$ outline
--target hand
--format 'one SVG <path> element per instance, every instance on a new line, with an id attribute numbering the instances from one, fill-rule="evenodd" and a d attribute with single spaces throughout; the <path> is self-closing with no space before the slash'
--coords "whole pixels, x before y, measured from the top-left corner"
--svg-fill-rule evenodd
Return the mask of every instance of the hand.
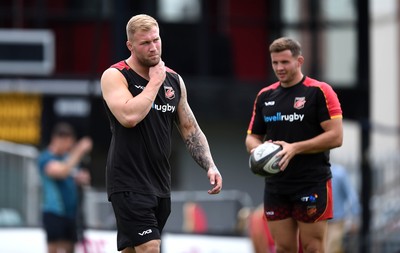
<path id="1" fill-rule="evenodd" d="M 160 59 L 159 63 L 156 65 L 149 68 L 149 78 L 160 86 L 164 81 L 166 77 L 166 70 L 164 62 Z"/>
<path id="2" fill-rule="evenodd" d="M 278 151 L 277 156 L 281 157 L 281 159 L 279 163 L 280 169 L 282 171 L 284 171 L 288 165 L 288 164 L 293 157 L 294 157 L 296 153 L 295 152 L 294 145 L 283 141 L 274 141 L 273 143 L 277 144 L 282 146 L 283 149 L 279 152 Z"/>
<path id="3" fill-rule="evenodd" d="M 83 169 L 82 169 L 78 171 L 75 176 L 75 180 L 78 185 L 89 185 L 91 181 L 91 177 L 89 172 L 87 170 Z"/>
<path id="4" fill-rule="evenodd" d="M 76 145 L 76 147 L 80 150 L 82 154 L 84 154 L 90 151 L 91 151 L 93 143 L 92 144 L 92 139 L 89 137 L 82 137 L 84 138 L 80 139 Z"/>
<path id="5" fill-rule="evenodd" d="M 358 222 L 350 221 L 350 223 L 348 229 L 348 234 L 350 234 L 354 235 L 358 233 L 359 231 L 359 226 Z"/>
<path id="6" fill-rule="evenodd" d="M 208 193 L 211 194 L 218 194 L 222 189 L 222 177 L 220 173 L 216 167 L 213 167 L 208 170 L 207 175 L 209 179 L 212 186 L 213 186 L 212 189 L 208 190 Z"/>

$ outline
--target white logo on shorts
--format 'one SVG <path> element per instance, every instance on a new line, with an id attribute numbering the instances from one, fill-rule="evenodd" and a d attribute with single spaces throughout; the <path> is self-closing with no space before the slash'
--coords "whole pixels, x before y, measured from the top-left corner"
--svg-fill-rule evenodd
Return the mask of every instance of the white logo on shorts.
<path id="1" fill-rule="evenodd" d="M 153 230 L 149 229 L 147 230 L 146 230 L 140 233 L 137 233 L 141 236 L 145 236 L 144 235 L 150 234 L 153 232 L 151 231 Z"/>

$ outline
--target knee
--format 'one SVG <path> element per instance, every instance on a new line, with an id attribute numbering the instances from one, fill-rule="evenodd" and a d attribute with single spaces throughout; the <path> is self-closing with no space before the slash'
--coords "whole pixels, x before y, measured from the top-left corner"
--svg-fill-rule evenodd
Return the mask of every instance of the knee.
<path id="1" fill-rule="evenodd" d="M 294 244 L 280 245 L 275 244 L 275 247 L 276 253 L 287 253 L 298 252 L 298 248 L 297 245 Z"/>
<path id="2" fill-rule="evenodd" d="M 160 253 L 160 240 L 152 240 L 135 247 L 136 253 L 142 253 L 140 252 L 147 253 Z"/>
<path id="3" fill-rule="evenodd" d="M 324 245 L 320 243 L 316 242 L 312 243 L 311 241 L 311 243 L 307 243 L 303 245 L 302 244 L 303 252 L 308 253 L 320 253 L 325 252 L 324 247 Z"/>

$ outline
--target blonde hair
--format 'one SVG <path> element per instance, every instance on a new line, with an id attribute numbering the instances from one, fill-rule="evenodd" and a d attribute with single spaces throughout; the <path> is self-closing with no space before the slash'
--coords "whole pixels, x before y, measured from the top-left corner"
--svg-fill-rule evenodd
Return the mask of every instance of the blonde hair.
<path id="1" fill-rule="evenodd" d="M 269 48 L 270 53 L 276 53 L 281 52 L 286 50 L 290 50 L 292 54 L 292 56 L 298 56 L 302 54 L 301 50 L 301 46 L 299 42 L 290 38 L 286 37 L 282 37 L 277 39 L 272 42 Z"/>
<path id="2" fill-rule="evenodd" d="M 152 17 L 148 15 L 144 14 L 140 14 L 133 16 L 128 22 L 126 28 L 127 38 L 130 42 L 133 38 L 133 35 L 138 31 L 149 31 L 151 28 L 156 27 L 158 28 L 158 22 Z"/>

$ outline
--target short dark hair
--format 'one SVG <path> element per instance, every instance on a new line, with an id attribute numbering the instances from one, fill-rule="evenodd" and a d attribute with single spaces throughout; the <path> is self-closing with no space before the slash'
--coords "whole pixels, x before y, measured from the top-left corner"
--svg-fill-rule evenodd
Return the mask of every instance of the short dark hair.
<path id="1" fill-rule="evenodd" d="M 71 124 L 70 124 L 66 122 L 59 122 L 53 127 L 52 136 L 59 137 L 75 137 L 75 131 Z"/>
<path id="2" fill-rule="evenodd" d="M 292 54 L 292 56 L 298 56 L 302 54 L 301 49 L 301 44 L 297 41 L 293 39 L 286 37 L 282 37 L 277 39 L 272 42 L 269 48 L 270 53 L 276 53 L 281 52 L 286 50 L 290 50 Z"/>

